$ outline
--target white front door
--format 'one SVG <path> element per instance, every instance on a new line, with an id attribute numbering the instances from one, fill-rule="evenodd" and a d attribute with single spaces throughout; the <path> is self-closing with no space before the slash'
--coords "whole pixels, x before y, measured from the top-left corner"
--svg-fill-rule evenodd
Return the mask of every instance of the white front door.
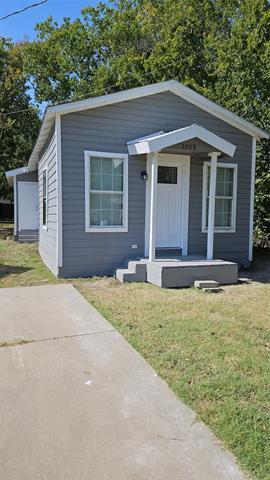
<path id="1" fill-rule="evenodd" d="M 18 182 L 18 210 L 19 230 L 38 230 L 39 221 L 38 192 L 38 182 Z"/>
<path id="2" fill-rule="evenodd" d="M 158 165 L 157 210 L 156 248 L 180 248 L 181 244 L 181 181 L 182 165 L 179 161 L 160 161 Z"/>

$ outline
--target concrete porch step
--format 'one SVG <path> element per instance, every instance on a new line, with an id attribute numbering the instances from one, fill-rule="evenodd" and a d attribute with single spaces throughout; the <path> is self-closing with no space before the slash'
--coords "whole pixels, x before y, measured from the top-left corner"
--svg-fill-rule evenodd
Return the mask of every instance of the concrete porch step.
<path id="1" fill-rule="evenodd" d="M 39 237 L 39 233 L 38 230 L 34 230 L 28 229 L 30 230 L 20 230 L 18 233 L 18 241 L 21 243 L 34 243 L 38 242 Z"/>
<path id="2" fill-rule="evenodd" d="M 38 236 L 19 236 L 18 240 L 20 244 L 21 243 L 37 243 L 38 241 Z"/>
<path id="3" fill-rule="evenodd" d="M 219 283 L 213 280 L 195 280 L 194 284 L 194 288 L 195 287 L 199 289 L 206 289 L 217 288 L 219 287 Z"/>
<path id="4" fill-rule="evenodd" d="M 132 261 L 128 261 L 128 263 L 127 268 L 121 269 L 117 269 L 116 272 L 115 276 L 117 280 L 123 283 L 124 282 L 146 282 L 147 280 L 147 274 L 146 263 L 141 261 L 131 260 Z"/>

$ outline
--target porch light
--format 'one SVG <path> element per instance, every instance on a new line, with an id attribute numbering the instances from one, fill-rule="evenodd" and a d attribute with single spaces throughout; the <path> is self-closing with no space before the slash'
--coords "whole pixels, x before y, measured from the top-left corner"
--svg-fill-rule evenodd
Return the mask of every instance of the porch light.
<path id="1" fill-rule="evenodd" d="M 141 179 L 145 181 L 148 179 L 148 175 L 146 171 L 141 171 Z"/>

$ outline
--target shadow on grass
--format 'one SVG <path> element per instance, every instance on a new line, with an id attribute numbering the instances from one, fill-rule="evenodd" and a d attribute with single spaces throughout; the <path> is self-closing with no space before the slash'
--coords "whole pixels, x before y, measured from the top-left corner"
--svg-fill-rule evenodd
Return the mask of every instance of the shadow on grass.
<path id="1" fill-rule="evenodd" d="M 6 265 L 0 264 L 0 279 L 5 277 L 9 275 L 16 274 L 21 274 L 33 269 L 34 268 L 28 267 L 16 266 L 10 265 Z"/>
<path id="2" fill-rule="evenodd" d="M 270 282 L 270 249 L 264 249 L 254 248 L 254 259 L 250 268 L 243 270 L 239 272 L 239 276 L 247 278 L 248 280 L 266 284 Z"/>

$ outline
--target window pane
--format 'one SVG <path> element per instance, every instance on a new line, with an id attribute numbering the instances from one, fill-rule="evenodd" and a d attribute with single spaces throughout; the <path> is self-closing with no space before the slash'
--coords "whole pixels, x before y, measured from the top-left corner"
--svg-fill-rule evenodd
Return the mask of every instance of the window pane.
<path id="1" fill-rule="evenodd" d="M 100 226 L 101 215 L 101 211 L 99 210 L 91 210 L 90 213 L 90 225 L 93 226 Z"/>
<path id="2" fill-rule="evenodd" d="M 122 224 L 123 196 L 123 194 L 97 193 L 90 193 L 90 226 L 121 226 Z"/>
<path id="3" fill-rule="evenodd" d="M 47 193 L 47 178 L 46 173 L 47 175 L 46 169 L 43 173 L 43 197 L 46 197 Z"/>
<path id="4" fill-rule="evenodd" d="M 232 199 L 222 199 L 216 198 L 215 207 L 215 227 L 219 228 L 224 227 L 232 227 L 231 223 L 232 221 Z M 209 202 L 209 198 L 207 198 L 206 205 L 206 227 L 208 227 L 208 220 Z"/>
<path id="5" fill-rule="evenodd" d="M 122 175 L 123 175 L 123 160 L 121 159 L 114 159 L 112 160 L 113 166 L 113 174 Z"/>
<path id="6" fill-rule="evenodd" d="M 46 225 L 47 223 L 47 213 L 46 202 L 46 198 L 43 198 L 43 225 Z"/>
<path id="7" fill-rule="evenodd" d="M 112 208 L 113 210 L 118 209 L 122 209 L 123 207 L 123 195 L 121 194 L 115 194 L 113 195 L 112 196 Z"/>
<path id="8" fill-rule="evenodd" d="M 101 182 L 102 176 L 98 174 L 91 174 L 90 177 L 90 189 L 93 190 L 101 190 L 102 186 Z"/>
<path id="9" fill-rule="evenodd" d="M 113 191 L 123 191 L 123 176 L 118 175 L 114 175 L 113 178 Z"/>
<path id="10" fill-rule="evenodd" d="M 102 202 L 102 206 L 101 208 L 106 210 L 107 209 L 111 209 L 112 199 L 112 194 L 101 194 Z"/>
<path id="11" fill-rule="evenodd" d="M 43 180 L 42 205 L 42 217 L 43 225 L 46 226 L 47 224 L 47 170 L 44 170 L 43 173 Z"/>
<path id="12" fill-rule="evenodd" d="M 90 193 L 90 209 L 93 210 L 97 210 L 101 209 L 101 194 L 97 193 Z"/>
<path id="13" fill-rule="evenodd" d="M 216 212 L 215 215 L 215 227 L 220 227 L 224 226 L 222 225 L 223 221 L 222 218 L 223 220 L 223 214 L 218 212 Z"/>
<path id="14" fill-rule="evenodd" d="M 207 195 L 209 195 L 210 191 L 210 168 L 208 165 L 207 172 Z"/>
<path id="15" fill-rule="evenodd" d="M 122 210 L 113 210 L 112 214 L 113 216 L 113 225 L 117 226 L 121 226 L 122 224 Z"/>
<path id="16" fill-rule="evenodd" d="M 224 196 L 225 194 L 225 184 L 221 182 L 217 182 L 216 185 L 216 195 L 219 196 Z"/>
<path id="17" fill-rule="evenodd" d="M 233 183 L 231 182 L 226 182 L 224 185 L 224 196 L 233 196 Z"/>
<path id="18" fill-rule="evenodd" d="M 109 190 L 109 191 L 113 190 L 112 179 L 112 174 L 103 174 L 102 177 L 102 190 Z"/>
<path id="19" fill-rule="evenodd" d="M 233 168 L 229 168 L 217 167 L 216 195 L 219 196 L 233 196 L 233 184 L 234 170 Z M 209 195 L 210 187 L 210 167 L 208 167 L 207 172 L 207 195 Z"/>
<path id="20" fill-rule="evenodd" d="M 215 220 L 215 226 L 218 227 L 231 227 L 232 213 L 232 200 L 230 199 L 216 199 Z"/>
<path id="21" fill-rule="evenodd" d="M 221 168 L 217 168 L 217 176 L 216 195 L 219 196 L 232 196 L 233 194 L 233 175 L 234 173 L 232 168 L 227 168 L 219 167 Z"/>
<path id="22" fill-rule="evenodd" d="M 177 167 L 163 166 L 159 166 L 158 169 L 158 183 L 167 184 L 177 184 Z"/>
<path id="23" fill-rule="evenodd" d="M 122 209 L 123 207 L 123 201 L 122 194 L 101 194 L 102 199 L 101 208 L 106 210 L 109 209 L 113 210 L 118 209 Z"/>
<path id="24" fill-rule="evenodd" d="M 91 157 L 90 165 L 90 169 L 91 173 L 94 173 L 101 174 L 101 158 L 97 157 Z"/>
<path id="25" fill-rule="evenodd" d="M 227 168 L 223 169 L 225 170 L 225 181 L 228 182 L 232 183 L 233 182 L 234 170 L 233 168 Z"/>
<path id="26" fill-rule="evenodd" d="M 112 211 L 110 210 L 102 210 L 101 213 L 101 225 L 104 226 L 111 226 L 112 224 Z"/>
<path id="27" fill-rule="evenodd" d="M 222 167 L 218 167 L 217 165 L 217 182 L 224 183 L 225 175 L 225 171 L 226 169 Z"/>
<path id="28" fill-rule="evenodd" d="M 102 174 L 112 174 L 112 159 L 108 158 L 102 158 Z"/>

